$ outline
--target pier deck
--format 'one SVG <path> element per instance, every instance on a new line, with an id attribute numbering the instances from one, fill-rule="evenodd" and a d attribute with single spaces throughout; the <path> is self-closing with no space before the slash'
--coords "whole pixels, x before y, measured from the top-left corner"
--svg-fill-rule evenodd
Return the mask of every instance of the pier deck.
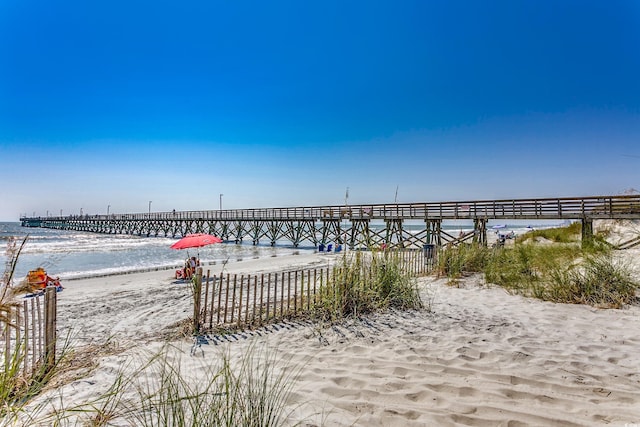
<path id="1" fill-rule="evenodd" d="M 220 236 L 225 240 L 239 242 L 247 239 L 256 244 L 265 239 L 273 245 L 276 241 L 285 240 L 298 247 L 302 242 L 347 244 L 351 247 L 369 247 L 384 244 L 390 247 L 422 247 L 426 244 L 439 245 L 470 240 L 486 245 L 486 225 L 489 220 L 581 220 L 584 225 L 583 230 L 590 230 L 593 219 L 640 219 L 640 195 L 623 196 L 600 196 L 560 198 L 405 203 L 244 209 L 229 210 L 180 211 L 99 215 L 77 215 L 50 217 L 22 217 L 22 226 L 62 229 L 111 234 L 128 234 L 146 236 L 180 237 L 190 233 L 204 232 Z M 474 222 L 474 232 L 463 236 L 451 236 L 442 230 L 442 223 L 446 221 L 464 220 Z M 406 230 L 406 221 L 419 222 L 424 226 L 419 230 Z"/>

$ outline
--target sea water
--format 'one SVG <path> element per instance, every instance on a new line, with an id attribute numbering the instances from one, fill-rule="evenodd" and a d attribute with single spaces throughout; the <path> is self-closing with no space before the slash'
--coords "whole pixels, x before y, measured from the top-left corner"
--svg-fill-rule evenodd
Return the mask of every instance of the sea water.
<path id="1" fill-rule="evenodd" d="M 10 237 L 22 238 L 28 235 L 27 241 L 20 254 L 13 278 L 24 278 L 28 271 L 40 267 L 44 267 L 51 276 L 57 276 L 63 279 L 71 279 L 154 270 L 178 268 L 184 266 L 184 260 L 190 256 L 199 256 L 204 266 L 230 261 L 279 256 L 314 251 L 314 246 L 296 248 L 281 241 L 274 247 L 267 243 L 254 246 L 251 242 L 239 244 L 231 243 L 216 244 L 205 247 L 181 250 L 174 250 L 169 247 L 179 239 L 173 238 L 107 234 L 37 228 L 26 228 L 17 223 L 0 222 L 0 258 L 2 273 L 7 260 L 6 250 Z"/>

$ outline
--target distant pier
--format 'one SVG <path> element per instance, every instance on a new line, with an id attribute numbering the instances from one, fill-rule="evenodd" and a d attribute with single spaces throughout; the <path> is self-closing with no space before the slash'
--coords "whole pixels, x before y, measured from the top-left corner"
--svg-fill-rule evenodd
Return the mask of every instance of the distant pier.
<path id="1" fill-rule="evenodd" d="M 390 248 L 422 248 L 426 245 L 440 246 L 470 241 L 487 245 L 487 221 L 493 220 L 582 220 L 583 240 L 591 238 L 593 219 L 640 219 L 640 195 L 624 196 L 593 196 L 589 197 L 406 203 L 245 209 L 227 210 L 183 211 L 97 215 L 78 215 L 47 217 L 20 217 L 22 226 L 81 231 L 108 234 L 124 234 L 153 237 L 180 237 L 192 233 L 206 233 L 216 235 L 227 241 L 251 241 L 254 245 L 266 240 L 272 245 L 284 240 L 297 247 L 305 241 L 315 245 L 332 242 L 353 248 L 369 248 L 384 245 Z M 442 223 L 444 221 L 472 221 L 474 230 L 462 235 L 453 236 L 442 229 Z M 407 226 L 408 221 L 412 223 L 411 230 Z"/>

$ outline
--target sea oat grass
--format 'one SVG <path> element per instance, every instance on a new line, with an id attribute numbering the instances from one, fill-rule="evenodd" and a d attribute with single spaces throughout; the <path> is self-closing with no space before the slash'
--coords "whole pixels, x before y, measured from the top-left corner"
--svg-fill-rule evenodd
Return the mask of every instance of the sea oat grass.
<path id="1" fill-rule="evenodd" d="M 491 257 L 492 249 L 476 244 L 461 244 L 457 246 L 451 246 L 446 248 L 440 252 L 438 259 L 436 271 L 439 276 L 445 276 L 454 281 L 464 276 L 482 271 Z"/>
<path id="2" fill-rule="evenodd" d="M 177 349 L 169 346 L 139 363 L 132 359 L 123 365 L 108 390 L 92 401 L 73 405 L 62 406 L 53 414 L 36 421 L 43 425 L 74 426 L 78 425 L 96 427 L 111 425 L 122 425 L 140 427 L 157 427 L 260 426 L 267 427 L 284 425 L 290 414 L 286 410 L 294 381 L 300 374 L 300 367 L 291 365 L 290 360 L 280 358 L 276 349 L 252 344 L 240 357 L 232 356 L 228 348 L 219 351 L 212 364 L 204 364 L 195 376 L 188 371 L 183 371 Z M 137 363 L 138 368 L 133 368 L 133 363 Z"/>
<path id="3" fill-rule="evenodd" d="M 401 255 L 394 251 L 378 251 L 374 250 L 365 254 L 359 251 L 354 254 L 344 254 L 338 265 L 334 267 L 332 275 L 322 283 L 311 311 L 314 318 L 326 321 L 333 321 L 348 317 L 357 316 L 389 308 L 409 309 L 420 308 L 422 304 L 417 287 L 417 281 L 407 271 L 403 269 Z"/>
<path id="4" fill-rule="evenodd" d="M 603 246 L 584 248 L 576 244 L 556 244 L 542 246 L 528 243 L 517 245 L 513 248 L 493 252 L 484 270 L 485 280 L 515 293 L 555 302 L 588 304 L 599 307 L 618 307 L 635 301 L 638 284 L 633 280 L 629 267 L 619 262 L 615 262 L 610 249 Z"/>
<path id="5" fill-rule="evenodd" d="M 637 301 L 636 293 L 640 285 L 631 275 L 629 267 L 623 263 L 615 260 L 610 254 L 588 255 L 578 266 L 564 270 L 557 270 L 552 272 L 548 285 L 543 294 L 543 299 L 557 302 L 587 304 L 604 308 L 619 308 L 627 304 Z"/>
<path id="6" fill-rule="evenodd" d="M 567 226 L 535 230 L 529 232 L 518 237 L 518 242 L 525 242 L 529 240 L 535 241 L 538 238 L 542 238 L 557 243 L 571 243 L 576 242 L 580 239 L 582 228 L 581 222 L 577 221 Z"/>

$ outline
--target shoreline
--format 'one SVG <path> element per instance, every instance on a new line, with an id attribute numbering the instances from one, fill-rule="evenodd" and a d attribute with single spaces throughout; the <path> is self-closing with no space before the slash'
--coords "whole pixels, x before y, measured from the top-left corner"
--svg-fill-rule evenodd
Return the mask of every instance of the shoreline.
<path id="1" fill-rule="evenodd" d="M 68 281 L 74 281 L 108 277 L 117 276 L 124 276 L 134 274 L 167 271 L 175 271 L 175 270 L 183 267 L 183 263 L 178 263 L 171 266 L 167 266 L 143 268 L 138 268 L 127 271 L 117 271 L 105 273 L 89 273 L 85 275 L 80 275 L 66 278 L 61 276 L 61 280 Z M 295 256 L 302 255 L 298 252 L 294 251 L 292 254 L 280 255 L 274 255 L 259 257 L 252 257 L 251 259 L 237 258 L 233 260 L 231 259 L 219 262 L 215 261 L 204 263 L 201 265 L 206 272 L 205 266 L 206 267 L 216 266 L 262 259 Z"/>

